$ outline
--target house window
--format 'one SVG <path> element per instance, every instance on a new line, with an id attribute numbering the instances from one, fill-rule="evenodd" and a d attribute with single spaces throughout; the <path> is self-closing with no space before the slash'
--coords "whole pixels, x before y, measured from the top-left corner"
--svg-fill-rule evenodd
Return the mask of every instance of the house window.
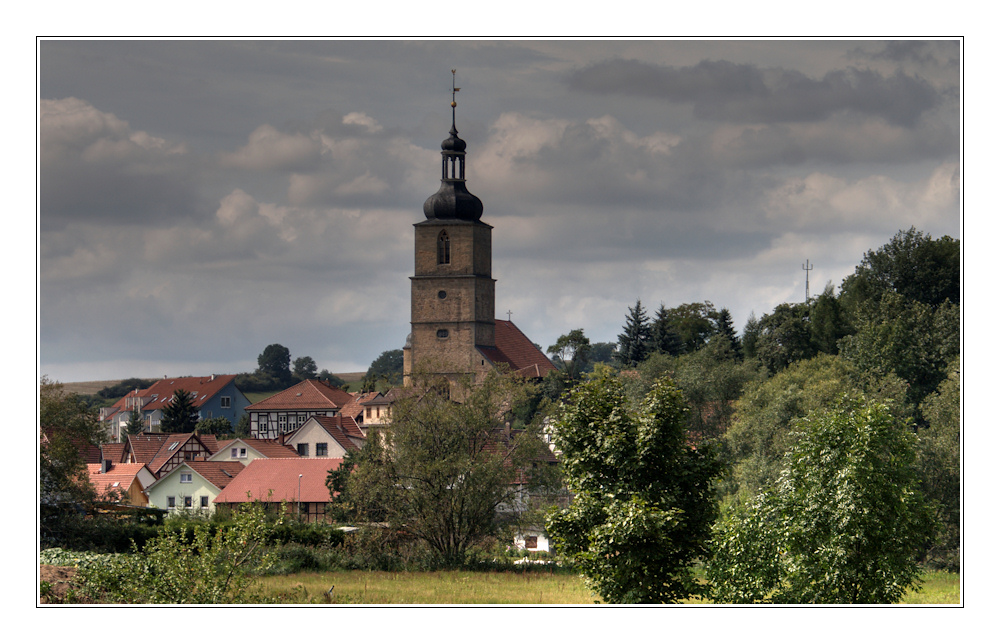
<path id="1" fill-rule="evenodd" d="M 287 429 L 288 425 L 287 420 L 287 416 L 279 416 L 279 430 L 281 433 L 285 433 Z"/>
<path id="2" fill-rule="evenodd" d="M 226 409 L 231 408 L 231 397 L 227 396 L 220 397 L 220 404 L 221 408 Z"/>
<path id="3" fill-rule="evenodd" d="M 298 426 L 300 426 L 305 423 L 307 419 L 307 415 L 303 414 L 299 414 L 298 417 Z"/>
<path id="4" fill-rule="evenodd" d="M 438 265 L 450 264 L 450 239 L 445 231 L 441 231 L 438 237 L 437 243 L 438 257 Z"/>
<path id="5" fill-rule="evenodd" d="M 258 424 L 258 431 L 264 431 L 268 430 L 268 421 L 266 417 L 264 417 L 259 419 Z"/>
<path id="6" fill-rule="evenodd" d="M 328 456 L 328 450 L 327 443 L 316 443 L 316 456 Z"/>
<path id="7" fill-rule="evenodd" d="M 180 476 L 180 482 L 183 483 L 192 483 L 192 474 L 190 473 L 181 473 Z"/>
<path id="8" fill-rule="evenodd" d="M 209 504 L 209 497 L 207 496 L 201 496 L 200 499 L 200 507 L 203 509 L 207 509 Z"/>
<path id="9" fill-rule="evenodd" d="M 231 448 L 231 458 L 237 458 L 238 451 L 237 448 Z"/>
<path id="10" fill-rule="evenodd" d="M 371 417 L 371 408 L 366 408 L 366 418 L 370 419 Z"/>
<path id="11" fill-rule="evenodd" d="M 188 496 L 184 496 L 184 507 L 187 508 L 192 508 L 193 504 L 192 503 L 192 497 Z"/>
<path id="12" fill-rule="evenodd" d="M 174 496 L 168 496 L 167 499 L 167 507 L 168 509 L 172 509 L 176 507 L 175 498 Z"/>
<path id="13" fill-rule="evenodd" d="M 240 448 L 239 454 L 239 458 L 246 458 L 247 456 L 247 448 Z"/>
<path id="14" fill-rule="evenodd" d="M 297 443 L 297 449 L 299 456 L 305 457 L 309 457 L 309 445 L 306 443 Z"/>
<path id="15" fill-rule="evenodd" d="M 525 536 L 525 549 L 537 549 L 538 545 L 537 543 L 538 537 L 536 536 Z"/>

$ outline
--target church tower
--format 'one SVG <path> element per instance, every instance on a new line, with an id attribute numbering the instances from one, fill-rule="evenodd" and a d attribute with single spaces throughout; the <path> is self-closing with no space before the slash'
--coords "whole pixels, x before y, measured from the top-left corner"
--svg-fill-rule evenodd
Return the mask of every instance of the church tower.
<path id="1" fill-rule="evenodd" d="M 468 191 L 465 178 L 466 142 L 459 137 L 455 124 L 455 100 L 454 73 L 453 69 L 452 124 L 449 137 L 441 143 L 442 172 L 440 189 L 423 204 L 425 220 L 415 224 L 415 272 L 411 280 L 411 332 L 404 347 L 404 386 L 411 386 L 413 373 L 436 373 L 453 381 L 464 376 L 475 376 L 491 367 L 481 350 L 495 349 L 495 281 L 492 277 L 492 226 L 481 221 L 483 205 L 480 199 Z"/>

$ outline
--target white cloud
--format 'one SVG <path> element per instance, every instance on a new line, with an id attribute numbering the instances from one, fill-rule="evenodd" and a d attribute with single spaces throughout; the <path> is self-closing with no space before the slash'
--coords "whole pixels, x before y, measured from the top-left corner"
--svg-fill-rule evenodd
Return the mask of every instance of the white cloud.
<path id="1" fill-rule="evenodd" d="M 248 136 L 248 143 L 234 152 L 220 155 L 224 165 L 251 170 L 288 170 L 313 168 L 319 162 L 321 145 L 318 137 L 305 135 L 298 133 L 282 133 L 272 126 L 266 124 L 258 127 Z"/>
<path id="2" fill-rule="evenodd" d="M 354 125 L 362 127 L 369 133 L 376 133 L 384 129 L 374 118 L 370 117 L 363 112 L 351 112 L 343 117 L 342 122 L 346 125 Z"/>

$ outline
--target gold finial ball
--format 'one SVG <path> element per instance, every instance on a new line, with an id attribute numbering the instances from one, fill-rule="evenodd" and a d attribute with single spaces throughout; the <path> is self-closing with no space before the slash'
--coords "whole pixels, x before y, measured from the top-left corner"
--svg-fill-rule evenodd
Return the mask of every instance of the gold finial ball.
<path id="1" fill-rule="evenodd" d="M 454 101 L 451 102 L 451 107 L 453 107 L 453 108 L 457 106 L 457 103 Z"/>

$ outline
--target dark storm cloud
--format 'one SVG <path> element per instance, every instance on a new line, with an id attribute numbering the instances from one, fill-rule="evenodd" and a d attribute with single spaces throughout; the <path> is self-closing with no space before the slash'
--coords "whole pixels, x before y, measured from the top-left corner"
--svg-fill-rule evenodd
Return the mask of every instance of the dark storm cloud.
<path id="1" fill-rule="evenodd" d="M 899 72 L 887 77 L 876 71 L 851 68 L 829 72 L 819 79 L 811 78 L 798 71 L 780 68 L 761 68 L 751 64 L 705 60 L 688 67 L 660 66 L 636 60 L 611 60 L 586 67 L 571 74 L 568 80 L 570 89 L 586 93 L 631 95 L 665 99 L 671 103 L 693 103 L 695 115 L 706 120 L 760 123 L 818 121 L 844 110 L 881 117 L 894 124 L 912 127 L 923 113 L 937 105 L 939 98 L 937 91 L 923 79 Z"/>

